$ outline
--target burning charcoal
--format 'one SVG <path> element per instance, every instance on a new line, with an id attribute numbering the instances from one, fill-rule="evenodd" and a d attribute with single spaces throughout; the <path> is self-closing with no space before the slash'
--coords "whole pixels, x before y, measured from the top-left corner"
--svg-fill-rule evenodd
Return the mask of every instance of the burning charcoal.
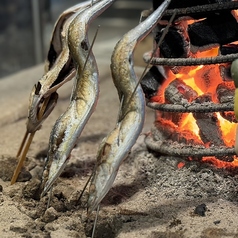
<path id="1" fill-rule="evenodd" d="M 185 57 L 187 56 L 187 52 L 185 51 L 186 47 L 185 48 L 186 42 L 183 35 L 181 35 L 175 27 L 170 27 L 168 32 L 164 38 L 160 46 L 160 51 L 162 56 L 166 58 L 178 58 Z M 158 43 L 162 34 L 162 32 L 161 31 L 156 34 L 155 39 L 156 43 Z"/>
<path id="2" fill-rule="evenodd" d="M 214 14 L 214 15 L 209 17 L 202 21 L 196 22 L 188 26 L 188 32 L 190 39 L 191 44 L 195 46 L 199 46 L 200 47 L 213 44 L 221 44 L 221 45 L 230 43 L 231 42 L 238 40 L 238 30 L 237 23 L 235 19 L 230 13 L 230 11 L 225 12 L 227 13 L 218 14 Z"/>
<path id="3" fill-rule="evenodd" d="M 181 79 L 174 79 L 168 86 L 165 91 L 165 101 L 170 104 L 182 104 L 187 103 L 194 100 L 197 96 L 197 93 L 191 87 L 186 85 Z M 164 117 L 169 120 L 170 120 L 177 125 L 179 125 L 181 120 L 188 115 L 181 113 L 176 113 L 162 112 L 158 112 L 159 116 Z"/>
<path id="4" fill-rule="evenodd" d="M 193 115 L 196 120 L 196 124 L 198 125 L 200 138 L 201 138 L 205 145 L 214 146 L 226 146 L 224 141 L 223 140 L 222 133 L 220 128 L 220 124 L 217 116 L 216 113 L 212 112 L 210 113 L 193 113 Z M 196 99 L 196 102 L 202 103 L 211 101 L 211 97 L 208 93 Z M 217 156 L 216 158 L 223 161 L 230 162 L 234 160 L 232 156 Z"/>
<path id="5" fill-rule="evenodd" d="M 223 63 L 225 64 L 221 64 L 219 65 L 220 75 L 223 81 L 232 81 L 233 83 L 233 80 L 231 76 L 230 68 L 231 64 L 229 63 Z"/>
<path id="6" fill-rule="evenodd" d="M 197 70 L 196 75 L 194 78 L 196 86 L 197 85 L 198 89 L 199 87 L 203 92 L 207 92 L 214 93 L 216 88 L 217 84 L 223 80 L 219 77 L 220 71 L 219 73 L 219 68 L 214 65 L 204 65 L 201 69 Z"/>
<path id="7" fill-rule="evenodd" d="M 194 1 L 186 0 L 179 0 L 181 1 L 176 0 L 172 0 L 168 8 L 168 9 L 183 8 L 196 7 L 194 6 L 209 4 L 217 3 L 221 4 L 224 2 L 231 2 L 228 0 L 192 0 Z M 193 14 L 188 14 L 188 16 L 190 16 L 194 18 L 195 19 L 204 18 L 208 15 L 206 14 L 197 12 Z M 157 9 L 163 1 L 164 0 L 153 0 L 153 9 Z M 169 20 L 170 17 L 163 17 L 163 19 Z M 178 16 L 174 17 L 177 18 L 177 17 Z M 180 17 L 179 15 L 178 17 Z"/>
<path id="8" fill-rule="evenodd" d="M 155 123 L 155 125 L 157 129 L 158 134 L 160 138 L 157 137 L 156 139 L 158 140 L 165 141 L 172 141 L 181 143 L 181 150 L 183 146 L 183 144 L 188 145 L 188 144 L 195 145 L 202 145 L 202 144 L 199 140 L 194 134 L 194 133 L 187 130 L 182 130 L 170 121 L 163 118 L 157 117 L 157 119 Z"/>
<path id="9" fill-rule="evenodd" d="M 216 90 L 218 101 L 221 103 L 229 103 L 233 104 L 234 102 L 234 96 L 235 90 L 234 83 L 232 82 L 224 82 L 218 85 Z M 225 119 L 231 122 L 232 122 L 236 123 L 237 121 L 235 115 L 233 111 L 230 111 L 226 112 L 220 112 L 220 115 Z"/>
<path id="10" fill-rule="evenodd" d="M 222 131 L 221 133 L 219 122 L 217 117 L 215 113 L 211 112 L 213 113 L 193 113 L 193 115 L 196 120 L 196 124 L 198 125 L 199 129 L 199 133 L 200 137 L 204 143 L 206 146 L 206 144 L 218 146 L 225 146 L 225 144 L 222 138 Z M 203 104 L 202 103 L 211 101 L 211 95 L 207 94 L 197 98 L 195 102 Z"/>
<path id="11" fill-rule="evenodd" d="M 148 99 L 155 95 L 160 85 L 164 82 L 165 78 L 161 72 L 159 71 L 158 67 L 154 66 L 152 66 L 148 72 L 145 75 L 142 79 L 141 82 L 141 86 L 144 92 L 146 98 L 148 98 Z"/>
<path id="12" fill-rule="evenodd" d="M 200 216 L 205 216 L 205 212 L 207 211 L 207 208 L 205 204 L 201 204 L 199 205 L 195 208 L 194 213 Z"/>
<path id="13" fill-rule="evenodd" d="M 192 0 L 194 1 L 188 0 L 179 0 L 181 1 L 176 0 L 172 0 L 168 8 L 168 9 L 181 8 L 191 7 L 199 5 L 203 5 L 207 4 L 218 3 L 222 4 L 222 2 L 229 2 L 229 0 Z M 153 9 L 156 9 L 162 4 L 163 0 L 153 0 Z"/>
<path id="14" fill-rule="evenodd" d="M 182 121 L 185 116 L 186 118 L 186 114 L 182 113 L 175 113 L 160 111 L 156 111 L 156 118 L 163 118 L 174 123 L 177 126 L 179 126 L 180 122 Z"/>
<path id="15" fill-rule="evenodd" d="M 223 118 L 232 123 L 237 123 L 238 122 L 235 116 L 234 111 L 228 111 L 226 112 L 220 112 L 220 114 Z"/>
<path id="16" fill-rule="evenodd" d="M 228 44 L 230 45 L 222 46 L 220 47 L 220 51 L 221 55 L 225 55 L 238 53 L 238 49 L 237 45 L 233 44 Z"/>
<path id="17" fill-rule="evenodd" d="M 234 98 L 235 90 L 234 83 L 232 82 L 222 82 L 224 83 L 220 83 L 217 87 L 216 91 L 218 100 L 221 103 L 230 103 L 228 102 L 232 103 L 234 102 Z"/>
<path id="18" fill-rule="evenodd" d="M 175 104 L 180 104 L 193 101 L 197 96 L 197 92 L 193 90 L 190 86 L 186 85 L 181 79 L 175 79 L 169 84 L 165 91 L 165 96 L 166 102 L 172 103 Z"/>
<path id="19" fill-rule="evenodd" d="M 186 0 L 172 0 L 162 19 L 157 26 L 157 30 L 155 30 L 154 45 L 156 46 L 161 38 L 161 31 L 167 23 L 167 21 L 162 21 L 170 19 L 174 8 L 185 8 L 179 10 L 162 43 L 153 55 L 154 58 L 152 64 L 162 64 L 164 67 L 168 67 L 174 73 L 172 77 L 164 77 L 169 80 L 165 87 L 160 87 L 158 92 L 159 83 L 154 78 L 153 72 L 149 72 L 145 77 L 145 93 L 152 103 L 156 110 L 156 132 L 152 132 L 153 140 L 148 142 L 149 148 L 163 154 L 190 156 L 200 158 L 206 156 L 216 156 L 217 159 L 225 161 L 233 161 L 234 148 L 226 145 L 227 142 L 223 139 L 223 128 L 221 128 L 220 116 L 230 121 L 234 121 L 234 113 L 230 111 L 220 112 L 220 115 L 214 110 L 226 110 L 226 105 L 229 111 L 233 109 L 233 102 L 234 88 L 229 85 L 234 82 L 231 79 L 230 67 L 231 63 L 225 61 L 225 57 L 220 57 L 216 58 L 217 55 L 226 55 L 238 52 L 237 45 L 234 45 L 238 39 L 238 31 L 237 22 L 229 9 L 235 7 L 231 0 L 196 0 L 192 1 Z M 205 217 L 206 205 L 202 204 L 195 209 L 195 213 Z M 155 10 L 163 1 L 161 0 L 153 0 L 153 6 Z M 199 21 L 189 22 L 186 19 L 196 19 L 200 16 Z M 212 4 L 217 2 L 216 6 L 200 6 L 207 4 Z M 191 84 L 186 84 L 189 77 L 193 80 Z M 189 75 L 183 81 L 182 75 Z M 163 65 L 162 57 L 167 58 Z M 196 10 L 201 10 L 201 12 L 193 13 Z M 193 89 L 200 89 L 196 93 Z M 203 51 L 208 48 L 210 51 Z M 225 8 L 224 3 L 228 3 Z M 192 13 L 186 15 L 185 12 Z M 198 93 L 203 95 L 198 97 Z M 196 53 L 193 49 L 197 49 Z M 196 65 L 200 62 L 200 66 Z M 174 78 L 176 74 L 178 78 Z"/>

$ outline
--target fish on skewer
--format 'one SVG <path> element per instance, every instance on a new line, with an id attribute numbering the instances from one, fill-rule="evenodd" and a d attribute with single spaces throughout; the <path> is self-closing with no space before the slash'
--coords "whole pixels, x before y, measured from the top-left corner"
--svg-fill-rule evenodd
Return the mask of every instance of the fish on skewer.
<path id="1" fill-rule="evenodd" d="M 96 166 L 92 176 L 91 183 L 89 189 L 89 195 L 87 207 L 89 214 L 96 209 L 102 200 L 111 188 L 121 164 L 126 157 L 139 136 L 143 127 L 145 110 L 145 102 L 143 92 L 140 86 L 137 84 L 138 80 L 133 67 L 133 52 L 136 46 L 143 38 L 147 36 L 156 25 L 169 5 L 170 0 L 165 0 L 149 17 L 127 33 L 124 36 L 117 44 L 112 55 L 111 64 L 112 77 L 120 99 L 121 103 L 118 120 L 115 127 L 102 142 L 98 152 Z"/>
<path id="2" fill-rule="evenodd" d="M 56 122 L 52 130 L 49 143 L 49 147 L 43 181 L 43 188 L 42 196 L 48 192 L 65 167 L 66 163 L 70 156 L 70 154 L 76 143 L 84 127 L 92 113 L 96 105 L 99 91 L 98 84 L 98 70 L 95 58 L 92 52 L 88 39 L 88 32 L 90 23 L 111 5 L 116 0 L 102 0 L 95 3 L 89 8 L 78 14 L 71 23 L 68 32 L 68 44 L 76 72 L 75 80 L 71 96 L 70 103 L 65 113 L 62 114 Z"/>
<path id="3" fill-rule="evenodd" d="M 19 158 L 18 163 L 11 180 L 11 184 L 15 183 L 19 174 L 36 131 L 40 129 L 44 121 L 50 114 L 56 105 L 58 97 L 57 90 L 60 87 L 75 76 L 75 70 L 69 53 L 68 40 L 68 29 L 70 24 L 76 15 L 91 5 L 91 1 L 87 1 L 76 5 L 68 9 L 62 13 L 55 24 L 45 66 L 45 73 L 35 86 L 33 88 L 29 99 L 28 116 L 26 126 L 26 131 L 18 151 L 16 157 Z"/>

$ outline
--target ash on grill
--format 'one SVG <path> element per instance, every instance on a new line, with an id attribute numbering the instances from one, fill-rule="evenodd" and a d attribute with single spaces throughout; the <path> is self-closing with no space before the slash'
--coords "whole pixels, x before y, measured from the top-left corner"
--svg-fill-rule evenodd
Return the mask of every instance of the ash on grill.
<path id="1" fill-rule="evenodd" d="M 232 143 L 228 143 L 223 133 L 221 120 L 226 121 L 234 126 L 236 122 L 233 110 L 234 102 L 234 95 L 235 87 L 230 75 L 230 66 L 232 61 L 238 57 L 238 46 L 236 42 L 238 39 L 238 29 L 236 8 L 238 10 L 238 1 L 233 1 L 207 0 L 191 1 L 185 0 L 177 1 L 173 0 L 154 32 L 154 50 L 144 54 L 144 60 L 152 65 L 150 69 L 142 80 L 141 84 L 146 96 L 148 106 L 156 110 L 156 118 L 155 125 L 150 135 L 148 135 L 145 142 L 148 148 L 159 153 L 175 156 L 183 156 L 201 158 L 205 156 L 216 156 L 216 158 L 227 162 L 231 162 L 235 159 L 234 142 L 235 138 L 229 139 Z M 196 132 L 181 127 L 185 120 L 191 121 L 190 117 L 194 121 L 198 131 Z M 167 33 L 159 46 L 157 45 L 165 28 L 174 12 L 176 12 L 175 18 L 169 28 Z M 197 73 L 193 76 L 194 86 L 191 86 L 181 75 L 188 75 L 193 71 Z M 153 0 L 153 8 L 155 9 L 160 5 L 162 1 Z M 198 93 L 198 89 L 203 91 Z"/>

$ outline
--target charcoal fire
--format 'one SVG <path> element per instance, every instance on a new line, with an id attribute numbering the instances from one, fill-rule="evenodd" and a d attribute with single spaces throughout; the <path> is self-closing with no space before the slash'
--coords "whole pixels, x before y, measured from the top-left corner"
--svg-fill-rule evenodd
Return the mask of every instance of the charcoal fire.
<path id="1" fill-rule="evenodd" d="M 222 1 L 214 0 L 192 1 L 185 0 L 181 1 L 172 1 L 169 8 L 165 13 L 154 32 L 154 50 L 144 54 L 145 61 L 153 65 L 142 81 L 142 85 L 148 101 L 147 105 L 156 110 L 156 116 L 155 125 L 151 133 L 146 139 L 146 144 L 149 149 L 163 154 L 186 157 L 194 157 L 206 161 L 210 158 L 224 162 L 224 165 L 238 166 L 238 160 L 235 155 L 234 147 L 236 126 L 237 122 L 234 115 L 234 96 L 235 88 L 230 72 L 230 68 L 232 61 L 238 58 L 238 16 L 237 12 L 238 6 L 238 1 Z M 157 44 L 161 39 L 164 30 L 175 11 L 175 17 L 160 45 Z M 154 10 L 162 2 L 153 0 Z"/>

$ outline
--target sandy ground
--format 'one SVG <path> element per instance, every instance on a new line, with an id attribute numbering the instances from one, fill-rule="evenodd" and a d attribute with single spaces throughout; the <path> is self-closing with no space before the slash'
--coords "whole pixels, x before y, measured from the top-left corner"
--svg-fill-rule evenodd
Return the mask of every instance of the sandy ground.
<path id="1" fill-rule="evenodd" d="M 19 182 L 11 186 L 9 181 L 17 162 L 15 156 L 25 130 L 25 126 L 29 93 L 32 87 L 42 74 L 43 70 L 43 64 L 11 76 L 0 81 L 0 103 L 1 107 L 0 124 L 1 128 L 0 153 L 0 237 L 91 237 L 93 222 L 95 215 L 87 219 L 85 205 L 87 198 L 87 191 L 79 202 L 79 197 L 84 185 L 92 172 L 98 147 L 104 136 L 114 127 L 118 112 L 118 97 L 111 80 L 108 61 L 101 54 L 110 47 L 107 41 L 104 45 L 100 45 L 96 55 L 99 60 L 100 78 L 100 98 L 95 112 L 84 130 L 76 147 L 72 152 L 71 159 L 62 175 L 57 181 L 53 190 L 49 208 L 47 209 L 48 196 L 38 200 L 37 189 L 39 185 L 48 145 L 49 134 L 55 121 L 68 105 L 71 88 L 71 82 L 59 90 L 60 97 L 56 108 L 45 122 L 43 127 L 36 135 L 29 151 L 25 165 L 25 170 L 21 177 Z M 147 108 L 146 121 L 143 131 L 127 160 L 122 165 L 112 189 L 102 202 L 97 224 L 95 237 L 102 237 L 133 238 L 137 237 L 152 238 L 172 237 L 197 238 L 238 237 L 238 206 L 237 191 L 238 180 L 237 171 L 219 170 L 207 164 L 202 164 L 198 161 L 189 161 L 178 158 L 171 158 L 152 154 L 147 151 L 144 142 L 144 138 L 152 126 L 154 118 L 154 112 Z M 178 169 L 177 164 L 182 161 L 186 164 L 183 168 Z M 199 214 L 194 213 L 196 206 Z M 137 69 L 137 73 L 141 74 L 141 69 Z"/>

